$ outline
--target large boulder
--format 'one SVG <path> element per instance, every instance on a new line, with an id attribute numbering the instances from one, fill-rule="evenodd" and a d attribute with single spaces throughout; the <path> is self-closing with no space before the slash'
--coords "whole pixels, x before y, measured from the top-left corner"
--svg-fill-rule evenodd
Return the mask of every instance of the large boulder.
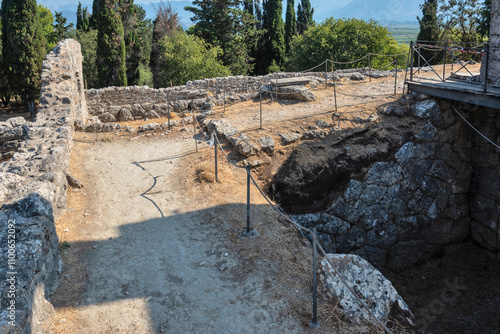
<path id="1" fill-rule="evenodd" d="M 254 155 L 258 153 L 259 152 L 259 148 L 252 142 L 249 136 L 243 133 L 241 133 L 237 136 L 231 136 L 230 140 L 232 144 L 238 152 L 246 157 L 249 157 Z"/>
<path id="2" fill-rule="evenodd" d="M 279 94 L 279 98 L 284 99 L 291 99 L 303 101 L 316 101 L 316 96 L 309 89 L 304 86 L 286 86 L 282 87 L 277 87 L 272 90 Z"/>
<path id="3" fill-rule="evenodd" d="M 326 291 L 328 297 L 337 301 L 344 315 L 354 323 L 374 322 L 374 317 L 381 323 L 389 327 L 391 322 L 396 321 L 400 324 L 406 327 L 412 328 L 415 322 L 415 318 L 406 303 L 401 297 L 388 279 L 387 279 L 376 269 L 368 262 L 359 256 L 355 255 L 335 254 L 327 254 L 327 257 L 336 269 L 335 271 L 324 257 L 321 261 L 319 268 L 319 276 Z M 355 291 L 356 295 L 355 297 L 351 291 Z M 342 277 L 341 281 L 336 272 Z M 361 301 L 365 306 L 361 305 Z"/>
<path id="4" fill-rule="evenodd" d="M 226 120 L 218 119 L 216 120 L 210 120 L 206 126 L 209 132 L 213 132 L 215 131 L 217 136 L 229 140 L 229 138 L 239 133 L 239 131 L 228 123 Z"/>

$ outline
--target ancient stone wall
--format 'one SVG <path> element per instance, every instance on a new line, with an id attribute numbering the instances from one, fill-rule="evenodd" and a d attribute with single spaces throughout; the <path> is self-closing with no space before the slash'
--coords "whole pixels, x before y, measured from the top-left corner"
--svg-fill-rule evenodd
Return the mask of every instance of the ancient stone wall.
<path id="1" fill-rule="evenodd" d="M 66 206 L 67 176 L 75 122 L 83 122 L 88 118 L 82 76 L 82 58 L 79 43 L 73 40 L 64 40 L 46 56 L 43 64 L 42 77 L 42 85 L 39 109 L 35 122 L 22 124 L 23 140 L 19 144 L 11 159 L 0 164 L 0 201 L 2 205 L 0 211 L 2 263 L 0 277 L 3 283 L 10 277 L 9 284 L 0 285 L 1 302 L 0 333 L 47 333 L 53 308 L 47 300 L 57 287 L 62 264 L 58 246 L 58 239 L 55 229 L 55 216 Z"/>
<path id="2" fill-rule="evenodd" d="M 490 41 L 489 39 L 490 47 L 489 71 L 489 81 L 495 85 L 500 86 L 500 0 L 493 0 L 492 3 L 491 13 L 490 32 Z"/>
<path id="3" fill-rule="evenodd" d="M 472 150 L 471 163 L 473 171 L 469 197 L 469 205 L 472 219 L 471 226 L 471 235 L 474 240 L 489 250 L 498 254 L 498 258 L 500 261 L 500 168 L 499 164 L 500 160 L 500 150 L 474 131 L 473 136 L 473 141 L 474 149 Z M 469 119 L 476 128 L 489 139 L 495 143 L 500 145 L 500 109 L 491 109 L 480 107 L 467 106 L 459 109 L 459 112 L 470 115 Z M 471 112 L 464 112 L 469 109 Z"/>
<path id="4" fill-rule="evenodd" d="M 258 89 L 271 85 L 275 79 L 305 76 L 315 79 L 310 85 L 314 86 L 324 82 L 325 72 L 310 72 L 308 73 L 276 73 L 264 76 L 239 76 L 223 77 L 191 81 L 185 85 L 168 88 L 153 89 L 146 86 L 116 87 L 109 87 L 101 89 L 89 89 L 87 93 L 88 104 L 90 115 L 96 117 L 103 123 L 148 118 L 157 118 L 166 115 L 168 111 L 175 112 L 182 115 L 191 110 L 209 110 L 217 106 L 232 104 L 259 97 Z M 339 70 L 328 74 L 329 79 L 349 76 L 353 73 L 368 74 L 368 67 L 359 69 Z M 372 76 L 377 77 L 392 75 L 389 71 L 374 71 L 370 72 Z M 91 118 L 91 123 L 98 120 Z M 94 130 L 91 125 L 90 130 Z"/>
<path id="5" fill-rule="evenodd" d="M 472 135 L 470 129 L 451 111 L 446 102 L 438 103 L 432 99 L 411 101 L 410 109 L 395 106 L 382 108 L 380 112 L 391 117 L 403 117 L 409 120 L 420 119 L 420 123 L 412 125 L 414 134 L 408 137 L 405 130 L 400 132 L 407 137 L 395 152 L 385 156 L 384 160 L 375 160 L 367 170 L 358 173 L 324 176 L 328 179 L 336 179 L 332 187 L 342 190 L 325 210 L 311 214 L 297 215 L 296 220 L 308 227 L 317 226 L 320 237 L 329 252 L 357 254 L 367 259 L 377 267 L 395 270 L 412 265 L 440 251 L 444 246 L 462 241 L 470 235 L 470 214 L 468 208 L 468 196 L 472 170 L 470 161 L 472 146 Z M 318 165 L 330 164 L 332 170 L 342 171 L 341 165 L 349 163 L 349 155 L 362 156 L 377 150 L 386 151 L 384 140 L 374 146 L 367 142 L 363 151 L 352 153 L 345 151 L 358 149 L 356 143 L 347 143 L 337 150 L 335 146 L 329 145 L 339 155 L 332 160 Z M 295 174 L 304 174 L 308 166 L 306 160 L 294 158 L 290 163 L 293 169 L 282 171 L 295 184 L 301 183 L 293 179 Z M 302 151 L 311 151 L 317 161 L 323 148 L 316 153 L 312 145 Z M 378 134 L 366 132 L 365 137 L 372 138 Z M 325 184 L 328 180 L 318 178 L 317 183 Z M 295 189 L 297 199 L 303 190 Z M 348 182 L 342 187 L 343 180 Z M 381 122 L 390 122 L 387 118 Z"/>

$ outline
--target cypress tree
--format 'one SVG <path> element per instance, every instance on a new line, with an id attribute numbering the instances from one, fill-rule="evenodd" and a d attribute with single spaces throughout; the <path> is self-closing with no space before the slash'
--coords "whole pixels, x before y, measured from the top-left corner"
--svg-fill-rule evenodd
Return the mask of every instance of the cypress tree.
<path id="1" fill-rule="evenodd" d="M 420 30 L 416 40 L 420 41 L 437 41 L 440 34 L 439 23 L 437 15 L 438 4 L 438 0 L 426 0 L 421 6 L 423 16 L 421 17 L 423 18 L 417 17 L 420 26 Z M 428 61 L 432 58 L 435 53 L 421 48 L 421 53 L 424 58 Z M 435 57 L 430 63 L 431 65 L 436 64 L 439 59 Z M 415 60 L 415 64 L 417 64 L 419 55 L 416 55 Z M 423 61 L 421 63 L 425 65 Z"/>
<path id="2" fill-rule="evenodd" d="M 299 34 L 302 34 L 309 28 L 314 24 L 313 16 L 314 12 L 314 10 L 311 5 L 309 0 L 301 0 L 301 2 L 298 6 L 297 15 L 297 29 Z"/>
<path id="3" fill-rule="evenodd" d="M 263 19 L 263 27 L 266 31 L 264 35 L 264 66 L 270 71 L 278 70 L 283 64 L 285 54 L 284 23 L 282 17 L 282 5 L 281 0 L 265 0 L 264 4 Z"/>
<path id="4" fill-rule="evenodd" d="M 285 42 L 286 52 L 288 53 L 293 36 L 296 35 L 297 29 L 297 22 L 296 20 L 294 0 L 287 0 L 287 4 L 285 24 Z"/>
<path id="5" fill-rule="evenodd" d="M 88 32 L 90 28 L 89 24 L 89 16 L 87 7 L 82 7 L 80 1 L 78 6 L 77 13 L 77 18 L 76 29 L 79 30 L 83 31 Z"/>
<path id="6" fill-rule="evenodd" d="M 19 95 L 27 105 L 32 117 L 35 117 L 35 108 L 34 101 L 39 96 L 40 86 L 40 75 L 42 63 L 45 55 L 45 40 L 38 14 L 36 0 L 3 0 L 1 9 L 2 31 L 3 57 L 8 74 L 9 83 L 15 94 Z"/>
<path id="7" fill-rule="evenodd" d="M 97 49 L 97 56 L 96 63 L 98 71 L 99 83 L 99 87 L 116 86 L 127 86 L 126 67 L 125 63 L 126 55 L 124 32 L 123 25 L 118 10 L 118 2 L 111 0 L 94 0 L 93 9 L 98 11 L 93 13 L 94 21 L 98 30 Z"/>

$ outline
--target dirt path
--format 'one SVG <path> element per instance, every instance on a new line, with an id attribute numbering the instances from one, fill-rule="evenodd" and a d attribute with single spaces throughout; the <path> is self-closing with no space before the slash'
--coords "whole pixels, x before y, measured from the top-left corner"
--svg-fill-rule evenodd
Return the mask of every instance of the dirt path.
<path id="1" fill-rule="evenodd" d="M 265 285 L 268 270 L 246 277 L 235 275 L 245 264 L 228 246 L 224 231 L 213 224 L 214 211 L 226 209 L 215 204 L 206 193 L 196 197 L 188 191 L 186 173 L 193 141 L 152 137 L 144 140 L 103 142 L 97 144 L 75 143 L 75 151 L 83 156 L 75 157 L 76 163 L 85 161 L 84 166 L 73 166 L 73 171 L 84 180 L 85 186 L 80 192 L 74 193 L 70 202 L 69 213 L 59 221 L 58 230 L 70 247 L 65 251 L 70 268 L 65 271 L 62 284 L 52 299 L 57 309 L 57 318 L 52 327 L 59 333 L 153 333 L 157 332 L 180 333 L 216 333 L 301 332 L 297 321 L 289 317 L 286 302 L 272 297 Z M 87 201 L 91 207 L 78 209 L 78 201 Z M 71 221 L 82 213 L 82 224 L 75 224 Z M 237 200 L 230 205 L 240 207 Z"/>

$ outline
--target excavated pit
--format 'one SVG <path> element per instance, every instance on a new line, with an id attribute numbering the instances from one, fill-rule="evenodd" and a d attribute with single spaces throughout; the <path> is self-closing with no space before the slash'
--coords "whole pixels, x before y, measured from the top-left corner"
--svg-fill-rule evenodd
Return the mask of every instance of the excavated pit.
<path id="1" fill-rule="evenodd" d="M 345 130 L 331 133 L 326 137 L 314 142 L 305 142 L 297 147 L 286 162 L 282 165 L 269 187 L 270 193 L 283 209 L 290 213 L 297 214 L 311 213 L 326 209 L 345 191 L 350 179 L 357 179 L 366 173 L 368 167 L 378 161 L 389 161 L 404 142 L 408 141 L 423 128 L 425 122 L 415 119 L 402 119 L 394 118 L 387 122 L 366 124 L 364 127 Z"/>

